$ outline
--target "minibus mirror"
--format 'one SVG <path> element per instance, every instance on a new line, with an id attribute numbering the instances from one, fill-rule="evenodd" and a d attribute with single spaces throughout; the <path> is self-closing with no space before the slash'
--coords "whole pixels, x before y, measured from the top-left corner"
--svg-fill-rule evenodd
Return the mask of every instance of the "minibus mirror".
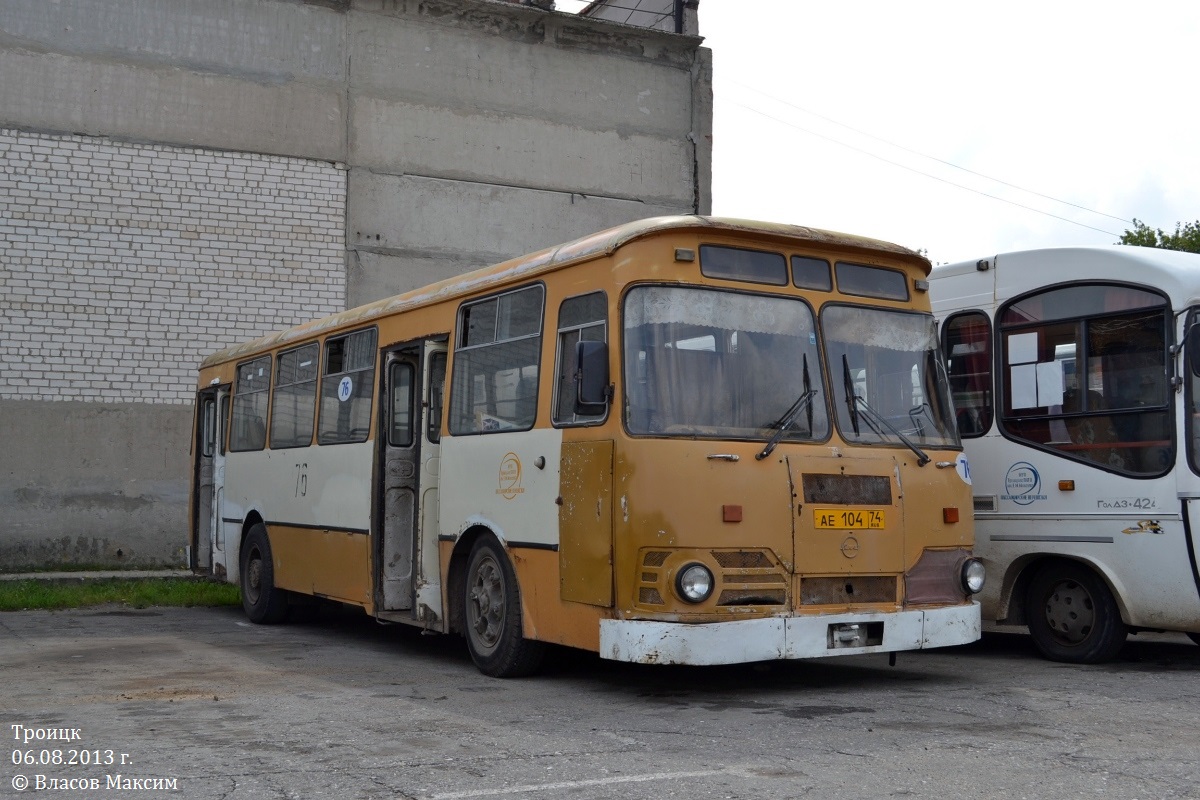
<path id="1" fill-rule="evenodd" d="M 1186 355 L 1189 368 L 1193 376 L 1200 377 L 1200 324 L 1193 324 L 1188 329 L 1186 340 Z"/>
<path id="2" fill-rule="evenodd" d="M 609 384 L 607 346 L 604 341 L 577 341 L 576 348 L 575 375 L 576 393 L 575 414 L 594 414 L 603 412 L 607 402 Z"/>

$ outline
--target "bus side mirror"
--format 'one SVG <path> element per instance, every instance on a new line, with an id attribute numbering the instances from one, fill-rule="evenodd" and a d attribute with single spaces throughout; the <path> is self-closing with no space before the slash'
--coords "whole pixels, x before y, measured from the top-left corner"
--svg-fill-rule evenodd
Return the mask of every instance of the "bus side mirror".
<path id="1" fill-rule="evenodd" d="M 1187 364 L 1193 376 L 1200 377 L 1200 324 L 1193 324 L 1188 328 L 1185 345 L 1186 349 Z"/>
<path id="2" fill-rule="evenodd" d="M 609 385 L 607 343 L 599 341 L 578 341 L 576 345 L 575 374 L 576 397 L 575 413 L 592 415 L 602 413 L 607 405 Z"/>

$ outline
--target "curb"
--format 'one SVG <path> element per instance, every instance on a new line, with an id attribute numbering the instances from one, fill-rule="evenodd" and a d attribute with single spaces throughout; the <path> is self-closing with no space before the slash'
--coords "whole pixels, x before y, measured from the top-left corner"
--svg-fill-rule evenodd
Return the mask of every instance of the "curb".
<path id="1" fill-rule="evenodd" d="M 65 582 L 93 580 L 126 579 L 163 579 L 170 578 L 205 579 L 208 577 L 197 575 L 189 570 L 177 569 L 168 569 L 164 570 L 116 570 L 64 572 L 0 573 L 0 581 L 20 581 Z"/>

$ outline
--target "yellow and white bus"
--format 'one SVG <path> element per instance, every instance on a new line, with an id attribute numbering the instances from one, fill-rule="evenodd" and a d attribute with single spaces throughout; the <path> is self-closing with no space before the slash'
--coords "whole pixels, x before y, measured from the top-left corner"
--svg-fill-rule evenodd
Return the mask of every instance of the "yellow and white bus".
<path id="1" fill-rule="evenodd" d="M 959 429 L 973 468 L 977 552 L 984 560 L 991 580 L 981 599 L 984 619 L 1004 625 L 1026 625 L 1042 654 L 1054 660 L 1092 664 L 1115 656 L 1131 630 L 1183 631 L 1200 643 L 1200 561 L 1196 555 L 1200 513 L 1200 255 L 1128 246 L 1051 248 L 1001 254 L 934 268 L 931 283 L 934 310 L 940 320 Z"/>
<path id="2" fill-rule="evenodd" d="M 199 373 L 191 558 L 195 569 L 241 585 L 246 613 L 255 622 L 279 622 L 291 605 L 315 596 L 357 606 L 379 619 L 464 635 L 475 663 L 485 674 L 511 677 L 535 670 L 547 642 L 581 648 L 618 661 L 704 665 L 924 648 L 971 642 L 979 637 L 982 564 L 971 556 L 970 476 L 954 424 L 945 372 L 926 292 L 930 263 L 915 252 L 883 242 L 801 227 L 690 216 L 642 220 L 226 349 L 205 359 Z"/>

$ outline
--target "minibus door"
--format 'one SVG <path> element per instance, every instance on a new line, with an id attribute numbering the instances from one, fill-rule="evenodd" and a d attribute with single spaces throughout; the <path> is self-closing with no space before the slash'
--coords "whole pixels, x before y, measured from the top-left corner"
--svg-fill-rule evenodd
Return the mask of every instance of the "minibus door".
<path id="1" fill-rule="evenodd" d="M 1185 543 L 1188 551 L 1193 582 L 1195 587 L 1196 597 L 1200 600 L 1200 487 L 1191 486 L 1180 491 L 1181 501 L 1183 506 Z M 1190 475 L 1185 467 L 1181 467 L 1179 471 L 1180 475 Z"/>
<path id="2" fill-rule="evenodd" d="M 1192 307 L 1186 316 L 1181 338 L 1184 343 L 1182 371 L 1184 378 L 1184 389 L 1183 404 L 1186 411 L 1176 469 L 1178 495 L 1182 504 L 1186 542 L 1193 580 L 1200 597 L 1200 477 L 1191 465 L 1200 461 L 1200 415 L 1197 411 L 1200 407 L 1200 308 Z"/>

